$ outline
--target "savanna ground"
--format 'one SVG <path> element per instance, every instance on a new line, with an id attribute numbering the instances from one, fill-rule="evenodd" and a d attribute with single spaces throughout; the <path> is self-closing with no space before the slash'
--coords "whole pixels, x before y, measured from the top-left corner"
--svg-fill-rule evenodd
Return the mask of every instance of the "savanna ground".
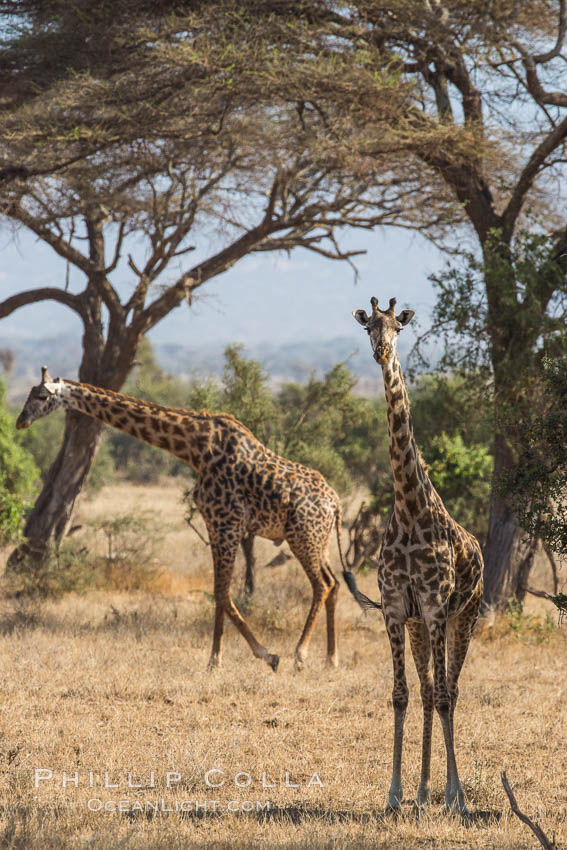
<path id="1" fill-rule="evenodd" d="M 499 777 L 505 768 L 521 808 L 560 846 L 567 847 L 567 761 L 565 754 L 567 627 L 560 628 L 538 600 L 530 600 L 524 613 L 483 625 L 474 637 L 462 676 L 456 723 L 458 764 L 473 816 L 470 827 L 443 813 L 444 767 L 440 726 L 435 719 L 431 808 L 417 821 L 410 805 L 418 783 L 421 733 L 419 689 L 411 661 L 408 666 L 410 693 L 404 756 L 405 809 L 401 819 L 384 821 L 381 815 L 390 778 L 393 719 L 390 697 L 392 682 L 390 653 L 380 614 L 363 616 L 343 585 L 338 608 L 341 666 L 331 671 L 324 665 L 324 616 L 318 624 L 305 670 L 294 673 L 293 654 L 311 594 L 304 573 L 295 560 L 274 568 L 263 567 L 279 551 L 263 540 L 258 545 L 258 588 L 248 620 L 261 640 L 282 657 L 277 675 L 253 656 L 242 638 L 226 624 L 223 668 L 206 673 L 212 634 L 212 572 L 205 547 L 185 523 L 180 488 L 115 485 L 82 502 L 76 516 L 86 545 L 93 548 L 95 537 L 84 530 L 94 519 L 150 509 L 161 516 L 166 533 L 152 574 L 145 573 L 140 590 L 96 589 L 37 602 L 7 596 L 1 604 L 2 664 L 0 847 L 30 848 L 87 847 L 94 848 L 262 847 L 297 848 L 523 848 L 539 846 L 534 836 L 511 813 Z M 375 597 L 375 575 L 360 576 L 361 589 Z M 241 594 L 243 565 L 236 564 L 234 596 Z M 543 569 L 532 582 L 545 587 Z"/>

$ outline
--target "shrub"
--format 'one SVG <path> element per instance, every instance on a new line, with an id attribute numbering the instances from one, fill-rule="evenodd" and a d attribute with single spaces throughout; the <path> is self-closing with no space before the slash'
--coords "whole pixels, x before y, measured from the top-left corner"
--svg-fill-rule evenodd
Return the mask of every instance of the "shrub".
<path id="1" fill-rule="evenodd" d="M 39 477 L 39 471 L 31 455 L 22 445 L 13 418 L 6 410 L 5 384 L 0 379 L 0 544 L 5 544 L 16 539 L 20 533 L 26 508 L 33 497 Z"/>
<path id="2" fill-rule="evenodd" d="M 39 565 L 36 561 L 24 560 L 4 578 L 5 593 L 11 597 L 46 598 L 57 598 L 69 592 L 81 593 L 93 588 L 131 591 L 151 588 L 158 575 L 158 568 L 155 562 L 156 554 L 163 541 L 160 526 L 148 511 L 116 516 L 104 516 L 88 526 L 86 537 L 81 540 L 67 540 L 58 549 L 52 551 Z M 103 548 L 98 545 L 101 535 L 104 542 Z"/>

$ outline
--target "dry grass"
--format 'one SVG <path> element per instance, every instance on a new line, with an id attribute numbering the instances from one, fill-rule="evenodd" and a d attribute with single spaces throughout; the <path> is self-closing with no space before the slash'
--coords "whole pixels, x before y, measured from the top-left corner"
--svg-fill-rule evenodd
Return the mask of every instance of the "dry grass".
<path id="1" fill-rule="evenodd" d="M 132 594 L 99 591 L 41 603 L 5 602 L 0 610 L 3 646 L 0 757 L 0 847 L 33 848 L 88 847 L 92 848 L 271 847 L 290 848 L 523 848 L 536 846 L 535 839 L 510 812 L 499 778 L 505 768 L 521 806 L 561 846 L 567 846 L 567 763 L 562 750 L 567 702 L 566 669 L 567 630 L 556 630 L 533 605 L 529 616 L 484 627 L 473 642 L 461 679 L 461 696 L 457 712 L 457 745 L 460 770 L 474 818 L 470 828 L 443 813 L 443 762 L 440 727 L 436 720 L 433 765 L 433 802 L 428 813 L 416 821 L 410 803 L 418 783 L 421 724 L 418 684 L 410 664 L 410 695 L 404 761 L 407 813 L 396 822 L 381 818 L 390 774 L 392 729 L 390 652 L 380 617 L 363 617 L 343 587 L 339 607 L 341 669 L 329 671 L 324 665 L 324 624 L 319 622 L 305 671 L 296 675 L 291 662 L 309 600 L 308 582 L 296 562 L 274 569 L 259 569 L 257 599 L 248 619 L 258 636 L 283 658 L 277 674 L 253 657 L 241 637 L 227 625 L 223 669 L 206 673 L 212 631 L 212 574 L 203 545 L 184 527 L 179 491 L 167 488 L 114 487 L 80 507 L 79 522 L 112 511 L 157 508 L 170 524 L 159 567 L 161 578 L 154 590 Z M 123 812 L 90 811 L 88 801 L 128 801 Z M 207 788 L 205 773 L 221 769 L 225 785 Z M 53 778 L 34 787 L 34 769 L 51 769 Z M 166 788 L 168 770 L 182 774 L 180 782 Z M 374 594 L 374 575 L 361 579 L 364 591 Z M 258 563 L 271 559 L 276 550 L 266 543 Z M 156 800 L 162 812 L 138 811 Z M 192 811 L 165 811 L 185 802 Z M 104 772 L 119 788 L 104 788 Z M 266 802 L 271 809 L 245 811 Z M 133 782 L 146 787 L 128 788 L 128 772 Z M 262 787 L 262 773 L 274 787 Z M 237 565 L 236 592 L 243 568 Z M 237 812 L 226 811 L 232 801 Z"/>

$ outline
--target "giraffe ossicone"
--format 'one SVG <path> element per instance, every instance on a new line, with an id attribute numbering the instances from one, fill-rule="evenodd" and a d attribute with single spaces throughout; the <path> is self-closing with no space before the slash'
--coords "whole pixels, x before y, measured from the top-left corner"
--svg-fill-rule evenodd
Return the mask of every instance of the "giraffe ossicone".
<path id="1" fill-rule="evenodd" d="M 335 530 L 342 564 L 340 537 L 341 508 L 338 496 L 319 472 L 279 456 L 261 444 L 247 427 L 230 415 L 170 408 L 76 381 L 50 377 L 47 367 L 43 365 L 41 383 L 32 388 L 16 423 L 17 429 L 27 428 L 37 419 L 61 408 L 80 412 L 177 456 L 191 466 L 198 476 L 194 499 L 206 523 L 213 556 L 215 609 L 213 643 L 209 667 L 220 664 L 224 618 L 226 614 L 249 644 L 255 656 L 264 659 L 275 672 L 280 656 L 269 651 L 259 643 L 231 599 L 230 586 L 237 550 L 244 535 L 250 532 L 277 542 L 287 541 L 293 553 L 301 563 L 312 586 L 312 602 L 295 654 L 296 668 L 300 669 L 304 662 L 317 616 L 325 605 L 327 618 L 327 657 L 329 665 L 338 666 L 335 614 L 339 584 L 330 566 L 329 548 L 331 533 Z M 363 605 L 364 595 L 352 590 L 358 602 Z M 350 575 L 343 563 L 343 575 Z"/>
<path id="2" fill-rule="evenodd" d="M 404 721 L 408 702 L 408 690 L 405 672 L 405 630 L 409 632 L 410 644 L 420 682 L 423 708 L 422 765 L 416 803 L 421 808 L 429 801 L 432 720 L 435 707 L 442 725 L 447 759 L 446 808 L 468 815 L 464 794 L 458 775 L 454 743 L 454 713 L 458 695 L 458 680 L 481 604 L 483 563 L 479 542 L 451 517 L 432 483 L 414 438 L 407 391 L 396 348 L 397 335 L 414 316 L 412 309 L 395 313 L 396 298 L 390 299 L 388 310 L 380 310 L 377 298 L 371 298 L 372 316 L 361 310 L 353 311 L 353 316 L 368 333 L 374 358 L 382 367 L 387 405 L 390 456 L 394 482 L 394 506 L 385 531 L 378 563 L 378 582 L 384 619 L 392 653 L 394 681 L 393 693 L 394 721 L 393 768 L 386 813 L 399 812 L 403 796 L 401 772 Z"/>

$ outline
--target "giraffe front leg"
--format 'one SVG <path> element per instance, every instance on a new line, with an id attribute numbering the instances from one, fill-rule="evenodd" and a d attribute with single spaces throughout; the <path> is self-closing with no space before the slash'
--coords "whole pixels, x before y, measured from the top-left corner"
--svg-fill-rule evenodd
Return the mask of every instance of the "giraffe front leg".
<path id="1" fill-rule="evenodd" d="M 429 634 L 425 625 L 422 621 L 409 621 L 407 625 L 411 648 L 420 682 L 421 697 L 423 710 L 423 726 L 421 776 L 417 794 L 416 803 L 418 810 L 424 809 L 430 801 L 430 770 L 433 714 L 434 708 L 434 692 L 430 661 L 431 657 L 431 650 Z"/>
<path id="2" fill-rule="evenodd" d="M 408 701 L 408 690 L 405 672 L 405 628 L 404 624 L 386 617 L 386 627 L 390 643 L 393 663 L 394 685 L 392 695 L 394 714 L 394 732 L 392 776 L 385 813 L 387 815 L 394 815 L 400 813 L 403 796 L 403 791 L 401 774 L 404 724 Z"/>
<path id="3" fill-rule="evenodd" d="M 221 641 L 224 615 L 226 613 L 248 643 L 255 657 L 263 659 L 276 672 L 279 662 L 279 656 L 268 652 L 266 648 L 259 643 L 233 603 L 230 594 L 230 584 L 234 568 L 236 553 L 241 537 L 241 528 L 227 529 L 225 524 L 223 528 L 222 540 L 218 540 L 215 527 L 209 529 L 214 563 L 215 579 L 214 588 L 216 608 L 213 646 L 209 667 L 216 667 L 220 660 Z"/>
<path id="4" fill-rule="evenodd" d="M 224 609 L 223 605 L 216 601 L 213 643 L 211 654 L 208 665 L 208 669 L 212 670 L 219 666 L 220 666 L 222 655 L 222 641 L 224 621 Z"/>

